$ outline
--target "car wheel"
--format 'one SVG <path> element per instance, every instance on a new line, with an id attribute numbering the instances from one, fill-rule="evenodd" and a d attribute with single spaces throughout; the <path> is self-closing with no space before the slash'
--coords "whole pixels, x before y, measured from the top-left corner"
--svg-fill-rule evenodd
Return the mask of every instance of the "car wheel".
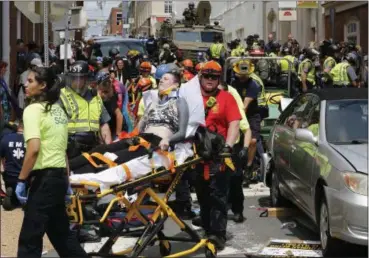
<path id="1" fill-rule="evenodd" d="M 330 234 L 330 228 L 329 217 L 328 206 L 325 198 L 323 198 L 321 202 L 319 213 L 319 231 L 321 243 L 324 258 L 325 257 L 330 257 L 342 254 L 341 252 L 343 250 L 341 249 L 343 241 L 333 238 Z"/>
<path id="2" fill-rule="evenodd" d="M 282 196 L 279 187 L 279 180 L 277 175 L 275 171 L 271 171 L 272 173 L 272 178 L 271 182 L 270 195 L 273 208 L 274 207 L 281 207 L 287 204 L 287 200 Z"/>

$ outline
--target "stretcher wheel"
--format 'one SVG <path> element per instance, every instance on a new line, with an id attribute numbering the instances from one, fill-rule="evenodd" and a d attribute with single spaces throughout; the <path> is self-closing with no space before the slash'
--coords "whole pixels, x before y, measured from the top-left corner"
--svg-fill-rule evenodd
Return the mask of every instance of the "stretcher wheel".
<path id="1" fill-rule="evenodd" d="M 210 249 L 206 247 L 205 250 L 205 257 L 208 258 L 215 258 L 217 257 L 217 253 L 216 249 L 214 254 Z"/>
<path id="2" fill-rule="evenodd" d="M 167 256 L 171 254 L 171 244 L 170 242 L 166 240 L 162 240 L 161 242 L 160 240 L 159 247 L 161 256 Z"/>

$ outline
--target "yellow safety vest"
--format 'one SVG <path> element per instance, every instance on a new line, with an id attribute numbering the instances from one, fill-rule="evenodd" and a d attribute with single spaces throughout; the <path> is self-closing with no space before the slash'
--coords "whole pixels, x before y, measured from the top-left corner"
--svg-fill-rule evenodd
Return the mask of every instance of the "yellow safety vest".
<path id="1" fill-rule="evenodd" d="M 280 66 L 281 70 L 281 73 L 288 73 L 289 68 L 289 64 L 290 64 L 288 61 L 292 62 L 291 63 L 291 72 L 295 73 L 296 72 L 295 67 L 295 63 L 297 58 L 291 55 L 287 55 L 283 57 L 285 58 L 280 60 L 279 61 Z"/>
<path id="2" fill-rule="evenodd" d="M 333 82 L 334 85 L 342 86 L 346 85 L 345 86 L 350 84 L 350 81 L 347 73 L 347 69 L 350 65 L 350 64 L 346 62 L 342 62 L 338 64 L 330 71 L 330 72 Z"/>
<path id="3" fill-rule="evenodd" d="M 102 112 L 102 101 L 101 97 L 97 95 L 92 98 L 89 102 L 82 97 L 70 88 L 66 87 L 61 90 L 60 98 L 64 106 L 68 116 L 68 133 L 89 132 L 98 132 L 100 127 L 100 119 Z"/>
<path id="4" fill-rule="evenodd" d="M 307 81 L 308 81 L 314 85 L 316 84 L 315 79 L 315 67 L 311 60 L 307 59 L 304 59 L 300 64 L 298 68 L 298 76 L 301 82 L 301 76 L 303 68 L 306 63 L 310 63 L 311 67 L 311 68 L 307 75 Z"/>
<path id="5" fill-rule="evenodd" d="M 259 93 L 258 100 L 258 105 L 266 105 L 266 101 L 264 85 L 263 82 L 259 76 L 254 73 L 250 74 L 250 79 L 251 77 L 254 81 L 258 82 L 257 83 L 261 88 L 261 92 Z"/>
<path id="6" fill-rule="evenodd" d="M 322 78 L 324 82 L 327 82 L 330 78 L 331 80 L 331 77 L 330 72 L 324 72 L 325 68 L 329 62 L 332 62 L 333 65 L 331 69 L 333 69 L 336 64 L 336 63 L 335 59 L 331 57 L 327 57 L 324 62 L 323 65 L 323 78 Z"/>
<path id="7" fill-rule="evenodd" d="M 220 59 L 222 50 L 223 50 L 224 46 L 222 43 L 212 43 L 210 47 L 210 51 L 211 57 L 216 59 Z"/>

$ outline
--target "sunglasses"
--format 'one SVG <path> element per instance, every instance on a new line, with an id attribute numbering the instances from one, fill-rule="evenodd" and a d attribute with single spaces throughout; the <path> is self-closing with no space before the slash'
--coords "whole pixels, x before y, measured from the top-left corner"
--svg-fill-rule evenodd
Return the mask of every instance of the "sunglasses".
<path id="1" fill-rule="evenodd" d="M 216 75 L 206 74 L 201 75 L 206 79 L 212 80 L 216 80 L 220 79 L 220 76 Z"/>

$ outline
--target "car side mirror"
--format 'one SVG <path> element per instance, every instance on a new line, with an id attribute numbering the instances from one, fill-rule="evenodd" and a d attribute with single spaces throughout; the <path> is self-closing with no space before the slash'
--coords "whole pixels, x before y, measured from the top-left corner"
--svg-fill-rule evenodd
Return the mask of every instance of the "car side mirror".
<path id="1" fill-rule="evenodd" d="M 318 138 L 314 136 L 314 135 L 310 130 L 306 129 L 295 129 L 295 139 L 300 141 L 307 142 L 313 144 L 318 144 Z"/>

